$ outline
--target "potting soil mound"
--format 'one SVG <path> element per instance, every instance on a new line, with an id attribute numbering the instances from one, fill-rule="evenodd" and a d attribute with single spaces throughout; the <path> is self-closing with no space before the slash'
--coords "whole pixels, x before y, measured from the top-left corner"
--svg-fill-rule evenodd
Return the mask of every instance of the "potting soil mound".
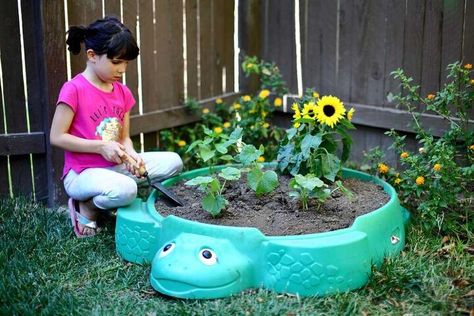
<path id="1" fill-rule="evenodd" d="M 184 203 L 184 207 L 172 207 L 166 204 L 160 197 L 156 200 L 155 207 L 163 217 L 172 214 L 187 219 L 204 223 L 220 225 L 244 227 L 256 227 L 267 236 L 296 235 L 330 231 L 349 227 L 357 217 L 377 209 L 387 203 L 390 198 L 381 187 L 373 183 L 350 178 L 342 181 L 344 186 L 354 194 L 351 198 L 337 190 L 322 204 L 310 199 L 308 210 L 302 210 L 300 202 L 291 198 L 288 193 L 288 187 L 289 177 L 279 176 L 280 186 L 274 191 L 268 194 L 257 197 L 254 191 L 249 188 L 244 179 L 226 182 L 224 196 L 230 203 L 219 216 L 214 217 L 202 208 L 201 201 L 204 194 L 195 186 L 184 186 L 185 181 L 175 184 L 171 188 Z"/>

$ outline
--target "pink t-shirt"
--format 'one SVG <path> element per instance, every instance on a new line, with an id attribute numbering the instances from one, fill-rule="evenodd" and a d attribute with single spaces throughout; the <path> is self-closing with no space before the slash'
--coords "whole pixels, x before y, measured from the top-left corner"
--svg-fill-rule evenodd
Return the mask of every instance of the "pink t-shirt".
<path id="1" fill-rule="evenodd" d="M 106 92 L 99 89 L 87 80 L 82 74 L 78 74 L 71 80 L 65 83 L 61 89 L 57 103 L 65 103 L 73 110 L 74 116 L 69 131 L 70 134 L 86 139 L 93 139 L 117 141 L 121 139 L 124 116 L 135 104 L 135 100 L 131 92 L 126 86 L 119 82 L 114 82 L 112 92 Z M 100 154 L 75 152 L 65 151 L 65 162 L 63 172 L 64 177 L 72 168 L 77 174 L 87 168 L 96 167 L 105 167 L 115 165 L 115 163 L 106 160 Z"/>

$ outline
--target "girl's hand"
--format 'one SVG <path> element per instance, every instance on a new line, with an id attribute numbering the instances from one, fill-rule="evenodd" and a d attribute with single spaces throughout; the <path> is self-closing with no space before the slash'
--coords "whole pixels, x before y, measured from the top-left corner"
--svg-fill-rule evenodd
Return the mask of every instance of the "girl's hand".
<path id="1" fill-rule="evenodd" d="M 100 153 L 106 160 L 117 163 L 118 164 L 122 163 L 122 158 L 120 158 L 124 155 L 125 147 L 121 144 L 117 142 L 113 141 L 106 141 L 102 144 L 101 148 Z"/>
<path id="2" fill-rule="evenodd" d="M 138 178 L 142 178 L 144 174 L 140 174 L 139 169 L 144 169 L 145 171 L 145 165 L 143 160 L 140 155 L 137 154 L 135 150 L 131 150 L 129 149 L 125 151 L 127 152 L 127 154 L 136 161 L 136 165 L 134 166 L 127 162 L 125 162 L 125 165 L 127 169 L 130 173 L 134 175 Z"/>

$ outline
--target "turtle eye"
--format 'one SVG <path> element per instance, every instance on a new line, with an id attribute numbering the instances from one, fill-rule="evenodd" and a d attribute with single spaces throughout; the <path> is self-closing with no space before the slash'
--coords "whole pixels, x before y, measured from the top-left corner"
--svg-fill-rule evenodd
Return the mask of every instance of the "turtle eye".
<path id="1" fill-rule="evenodd" d="M 199 254 L 199 258 L 203 264 L 204 263 L 206 265 L 213 265 L 217 263 L 217 256 L 212 250 L 205 248 L 207 249 L 202 249 Z"/>
<path id="2" fill-rule="evenodd" d="M 160 258 L 162 258 L 168 255 L 173 251 L 175 247 L 175 243 L 173 242 L 165 245 L 162 249 L 159 255 Z"/>

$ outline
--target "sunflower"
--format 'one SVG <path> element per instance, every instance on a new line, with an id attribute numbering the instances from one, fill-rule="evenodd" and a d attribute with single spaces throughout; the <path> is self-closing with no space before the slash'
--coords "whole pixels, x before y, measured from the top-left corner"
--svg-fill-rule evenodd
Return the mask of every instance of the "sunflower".
<path id="1" fill-rule="evenodd" d="M 342 102 L 337 97 L 331 96 L 323 96 L 317 103 L 317 107 L 315 108 L 316 114 L 317 119 L 320 123 L 325 124 L 333 128 L 335 124 L 337 124 L 340 119 L 344 117 L 346 110 Z"/>
<path id="2" fill-rule="evenodd" d="M 296 120 L 301 118 L 301 113 L 299 107 L 297 103 L 293 103 L 291 109 L 295 112 L 293 116 L 294 119 Z M 298 128 L 300 125 L 300 123 L 294 123 L 293 127 Z"/>
<path id="3" fill-rule="evenodd" d="M 303 109 L 301 115 L 302 113 L 303 118 L 315 119 L 316 117 L 316 106 L 314 102 L 304 103 Z"/>

